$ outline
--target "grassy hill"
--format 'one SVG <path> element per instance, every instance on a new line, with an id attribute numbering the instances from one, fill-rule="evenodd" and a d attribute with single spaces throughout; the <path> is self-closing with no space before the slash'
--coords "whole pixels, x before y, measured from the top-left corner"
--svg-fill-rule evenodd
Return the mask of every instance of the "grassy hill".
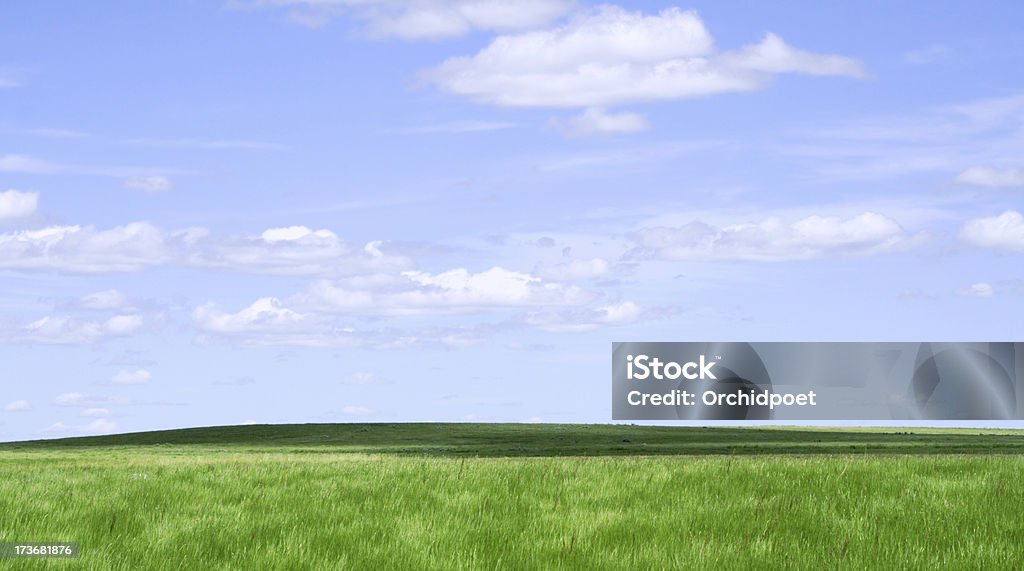
<path id="1" fill-rule="evenodd" d="M 1015 431 L 919 430 L 914 431 L 467 424 L 312 424 L 205 428 L 0 444 L 0 542 L 78 541 L 82 555 L 73 561 L 19 560 L 10 568 L 133 569 L 641 569 L 822 568 L 1016 568 L 1024 561 L 1024 434 Z"/>
<path id="2" fill-rule="evenodd" d="M 112 447 L 193 446 L 245 450 L 273 448 L 278 450 L 484 457 L 664 455 L 773 454 L 1019 454 L 1024 452 L 1024 431 L 963 429 L 846 429 L 774 427 L 760 428 L 529 424 L 405 423 L 397 424 L 316 424 L 258 425 L 209 427 L 10 443 L 0 443 L 0 450 L 52 450 Z"/>

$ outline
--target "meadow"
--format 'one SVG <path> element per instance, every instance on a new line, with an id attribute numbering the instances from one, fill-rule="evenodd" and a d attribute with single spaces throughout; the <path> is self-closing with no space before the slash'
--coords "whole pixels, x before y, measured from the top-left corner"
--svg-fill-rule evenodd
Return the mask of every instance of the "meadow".
<path id="1" fill-rule="evenodd" d="M 916 568 L 955 567 L 1010 569 L 1024 566 L 1024 433 L 1012 431 L 945 430 L 859 430 L 540 425 L 416 424 L 376 425 L 343 424 L 222 427 L 18 443 L 0 444 L 0 541 L 77 541 L 82 556 L 66 560 L 0 560 L 0 566 L 21 569 L 440 569 Z"/>

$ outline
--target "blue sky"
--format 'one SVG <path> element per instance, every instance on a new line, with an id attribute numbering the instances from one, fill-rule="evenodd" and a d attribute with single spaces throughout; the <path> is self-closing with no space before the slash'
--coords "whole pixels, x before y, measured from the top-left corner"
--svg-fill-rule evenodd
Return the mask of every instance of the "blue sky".
<path id="1" fill-rule="evenodd" d="M 619 5 L 553 0 L 508 3 L 489 0 L 307 0 L 63 3 L 56 6 L 17 0 L 0 6 L 0 349 L 4 364 L 0 440 L 237 423 L 454 420 L 608 422 L 610 342 L 628 340 L 1020 340 L 1024 335 L 1024 84 L 1022 6 L 1014 2 L 866 2 L 836 6 L 819 3 L 635 2 Z"/>

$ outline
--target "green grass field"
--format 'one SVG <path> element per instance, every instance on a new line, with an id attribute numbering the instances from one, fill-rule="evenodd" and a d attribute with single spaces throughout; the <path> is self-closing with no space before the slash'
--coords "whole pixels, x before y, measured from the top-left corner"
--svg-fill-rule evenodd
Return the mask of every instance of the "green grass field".
<path id="1" fill-rule="evenodd" d="M 0 567 L 114 569 L 587 569 L 778 568 L 1022 568 L 1024 558 L 1024 433 L 1011 431 L 923 430 L 903 431 L 540 425 L 409 424 L 401 425 L 305 425 L 222 427 L 0 445 L 0 541 L 78 541 L 82 556 L 75 560 L 0 560 Z"/>

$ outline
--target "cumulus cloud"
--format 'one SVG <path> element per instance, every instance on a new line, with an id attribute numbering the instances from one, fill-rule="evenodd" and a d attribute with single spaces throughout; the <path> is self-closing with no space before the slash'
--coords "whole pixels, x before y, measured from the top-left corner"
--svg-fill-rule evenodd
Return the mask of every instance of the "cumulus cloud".
<path id="1" fill-rule="evenodd" d="M 224 338 L 237 338 L 260 344 L 292 344 L 316 346 L 403 346 L 429 339 L 454 346 L 475 342 L 478 335 L 459 328 L 437 328 L 417 334 L 395 330 L 359 331 L 350 327 L 338 327 L 335 320 L 340 316 L 372 317 L 379 316 L 413 316 L 476 313 L 536 306 L 572 306 L 592 301 L 593 295 L 575 286 L 547 282 L 540 277 L 496 267 L 475 274 L 462 268 L 434 274 L 421 271 L 406 271 L 399 274 L 380 274 L 334 280 L 318 279 L 306 290 L 285 300 L 271 297 L 261 298 L 237 312 L 224 311 L 211 302 L 195 308 L 192 314 L 192 322 L 200 331 Z"/>
<path id="2" fill-rule="evenodd" d="M 439 313 L 460 313 L 536 305 L 561 305 L 582 303 L 590 299 L 589 295 L 578 287 L 546 282 L 537 276 L 497 267 L 482 272 L 472 273 L 462 268 L 435 274 L 419 271 L 407 271 L 398 276 L 377 276 L 373 278 L 334 281 L 318 280 L 306 292 L 295 297 L 296 303 L 326 311 L 345 313 L 368 313 L 384 315 L 409 315 Z"/>
<path id="3" fill-rule="evenodd" d="M 983 282 L 978 282 L 966 287 L 957 289 L 956 291 L 957 295 L 968 297 L 991 297 L 995 295 L 995 290 L 990 284 Z"/>
<path id="4" fill-rule="evenodd" d="M 127 178 L 123 183 L 125 189 L 150 193 L 158 193 L 172 190 L 173 186 L 172 182 L 166 176 L 136 176 Z"/>
<path id="5" fill-rule="evenodd" d="M 16 400 L 9 403 L 4 407 L 4 411 L 9 412 L 21 412 L 30 411 L 32 408 L 30 404 L 27 400 Z"/>
<path id="6" fill-rule="evenodd" d="M 0 192 L 0 220 L 5 219 L 23 218 L 31 215 L 35 213 L 38 205 L 38 194 L 34 192 L 23 192 L 11 189 L 4 192 Z"/>
<path id="7" fill-rule="evenodd" d="M 429 327 L 414 331 L 392 328 L 368 329 L 339 324 L 336 316 L 315 312 L 299 312 L 285 306 L 281 301 L 274 298 L 262 298 L 235 313 L 222 310 L 211 302 L 195 309 L 192 315 L 193 326 L 199 331 L 198 341 L 203 343 L 222 342 L 253 346 L 282 346 L 393 349 L 424 345 L 455 346 L 476 338 L 478 333 L 471 328 L 457 327 Z"/>
<path id="8" fill-rule="evenodd" d="M 717 227 L 697 221 L 680 227 L 661 227 L 647 228 L 633 233 L 632 238 L 646 251 L 664 259 L 676 260 L 723 261 L 730 260 L 760 261 L 767 262 L 813 259 L 837 255 L 871 255 L 905 250 L 920 242 L 921 237 L 909 234 L 894 220 L 877 213 L 867 212 L 848 218 L 833 216 L 811 216 L 789 223 L 774 217 L 755 223 L 737 224 Z"/>
<path id="9" fill-rule="evenodd" d="M 89 226 L 52 226 L 40 229 L 16 231 L 0 234 L 0 268 L 9 269 L 61 271 L 72 273 L 86 273 L 132 271 L 169 261 L 177 235 L 168 235 L 149 223 L 138 222 L 105 230 L 99 230 Z"/>
<path id="10" fill-rule="evenodd" d="M 0 233 L 0 269 L 9 269 L 81 273 L 130 272 L 153 266 L 170 264 L 268 274 L 341 276 L 408 269 L 412 264 L 406 257 L 384 252 L 387 246 L 376 240 L 362 245 L 348 243 L 329 230 L 314 230 L 301 226 L 270 228 L 257 235 L 225 236 L 212 237 L 206 229 L 194 228 L 166 231 L 146 222 L 135 222 L 122 226 L 106 229 L 75 225 L 57 226 Z"/>
<path id="11" fill-rule="evenodd" d="M 836 55 L 822 55 L 795 49 L 773 34 L 768 34 L 759 42 L 734 51 L 716 52 L 712 37 L 696 12 L 670 8 L 651 16 L 613 6 L 604 6 L 574 16 L 565 24 L 554 28 L 497 37 L 475 55 L 451 58 L 426 73 L 426 77 L 445 91 L 481 102 L 506 106 L 547 107 L 598 107 L 648 101 L 676 100 L 729 92 L 751 91 L 761 88 L 776 74 L 787 73 L 865 77 L 864 69 L 859 61 Z"/>
<path id="12" fill-rule="evenodd" d="M 411 40 L 434 40 L 461 36 L 476 30 L 499 31 L 511 31 L 529 29 L 545 25 L 567 13 L 573 6 L 573 0 L 518 0 L 514 3 L 503 0 L 257 0 L 249 5 L 284 7 L 288 9 L 288 19 L 295 23 L 313 28 L 325 26 L 336 14 L 350 14 L 365 22 L 366 33 L 372 37 Z M 236 5 L 248 5 L 237 1 Z"/>
<path id="13" fill-rule="evenodd" d="M 192 313 L 192 323 L 201 334 L 200 341 L 226 341 L 259 346 L 351 347 L 373 347 L 378 348 L 410 346 L 420 341 L 415 337 L 395 330 L 359 330 L 349 327 L 339 327 L 329 316 L 314 312 L 300 312 L 290 308 L 277 298 L 268 297 L 257 300 L 248 306 L 234 313 L 222 310 L 212 303 L 208 303 L 194 309 Z"/>
<path id="14" fill-rule="evenodd" d="M 219 311 L 212 302 L 196 308 L 193 312 L 193 320 L 201 329 L 212 332 L 228 334 L 257 331 L 274 332 L 282 332 L 295 329 L 304 329 L 314 321 L 312 317 L 298 313 L 284 306 L 278 298 L 266 297 L 257 300 L 247 307 L 236 313 L 228 313 Z"/>
<path id="15" fill-rule="evenodd" d="M 145 384 L 150 381 L 152 376 L 150 372 L 144 369 L 130 370 L 122 369 L 111 378 L 111 383 L 119 385 L 134 385 Z"/>
<path id="16" fill-rule="evenodd" d="M 385 253 L 382 249 L 385 245 L 379 241 L 373 241 L 361 246 L 344 241 L 333 232 L 325 229 L 313 230 L 303 225 L 267 229 L 257 236 L 243 236 L 206 242 L 189 254 L 189 263 L 196 266 L 224 268 L 250 272 L 293 275 L 351 275 L 404 269 L 411 266 L 411 262 L 404 257 Z"/>
<path id="17" fill-rule="evenodd" d="M 1011 251 L 1024 251 L 1024 215 L 1014 210 L 1008 210 L 997 216 L 976 218 L 968 221 L 961 230 L 960 236 L 962 240 L 974 246 Z"/>
<path id="18" fill-rule="evenodd" d="M 103 321 L 79 319 L 67 316 L 46 316 L 31 322 L 0 333 L 0 340 L 11 343 L 31 343 L 61 345 L 84 345 L 96 343 L 108 338 L 129 335 L 139 330 L 143 324 L 142 317 L 135 315 L 118 315 Z"/>
<path id="19" fill-rule="evenodd" d="M 959 174 L 955 179 L 957 183 L 968 185 L 981 186 L 994 188 L 1007 187 L 1015 187 L 1024 186 L 1024 171 L 1017 169 L 997 169 L 990 167 L 972 167 Z"/>
<path id="20" fill-rule="evenodd" d="M 630 112 L 611 113 L 602 108 L 592 107 L 583 111 L 580 115 L 566 119 L 559 119 L 552 121 L 552 125 L 567 135 L 577 137 L 586 137 L 606 135 L 629 134 L 647 130 L 650 126 L 647 120 L 641 115 Z"/>

